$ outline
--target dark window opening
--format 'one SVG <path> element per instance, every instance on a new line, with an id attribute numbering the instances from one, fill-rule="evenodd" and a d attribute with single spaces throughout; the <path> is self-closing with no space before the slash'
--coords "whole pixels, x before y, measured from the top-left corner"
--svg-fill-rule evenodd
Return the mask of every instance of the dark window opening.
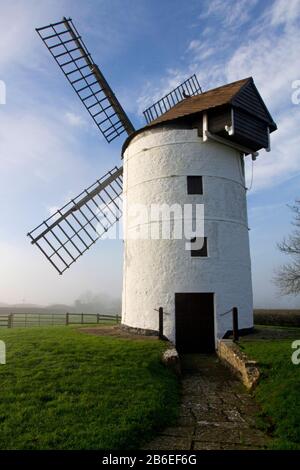
<path id="1" fill-rule="evenodd" d="M 206 257 L 208 256 L 207 243 L 207 237 L 201 238 L 197 238 L 195 237 L 191 239 L 191 243 L 196 245 L 193 247 L 192 245 L 191 250 L 191 256 L 194 257 Z"/>
<path id="2" fill-rule="evenodd" d="M 190 194 L 203 194 L 203 187 L 202 176 L 187 176 L 187 193 Z"/>

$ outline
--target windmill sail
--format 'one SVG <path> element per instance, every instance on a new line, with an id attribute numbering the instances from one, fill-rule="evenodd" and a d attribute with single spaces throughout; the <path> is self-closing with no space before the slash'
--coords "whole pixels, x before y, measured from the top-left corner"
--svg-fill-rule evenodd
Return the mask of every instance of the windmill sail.
<path id="1" fill-rule="evenodd" d="M 174 106 L 184 99 L 189 96 L 194 96 L 202 92 L 201 87 L 195 74 L 189 78 L 182 83 L 173 90 L 152 105 L 143 112 L 145 119 L 148 124 L 163 114 L 168 111 Z"/>
<path id="2" fill-rule="evenodd" d="M 115 167 L 92 185 L 57 211 L 28 234 L 31 239 L 31 243 L 36 245 L 60 274 L 61 274 L 68 268 L 118 221 L 122 214 L 121 205 L 122 181 L 123 167 L 119 168 Z"/>
<path id="3" fill-rule="evenodd" d="M 110 142 L 123 133 L 131 134 L 134 130 L 133 126 L 118 100 L 113 92 L 99 68 L 94 62 L 82 39 L 70 18 L 68 19 L 64 17 L 61 22 L 54 23 L 44 27 L 36 28 L 38 33 L 55 60 L 80 99 L 106 140 Z"/>

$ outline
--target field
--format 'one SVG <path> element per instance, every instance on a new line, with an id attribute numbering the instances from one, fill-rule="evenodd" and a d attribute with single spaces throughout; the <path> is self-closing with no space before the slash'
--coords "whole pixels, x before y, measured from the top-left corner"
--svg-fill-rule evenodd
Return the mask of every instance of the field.
<path id="1" fill-rule="evenodd" d="M 300 310 L 294 309 L 290 310 L 286 309 L 254 309 L 254 320 L 255 324 L 273 325 L 284 326 L 293 326 L 300 327 Z"/>
<path id="2" fill-rule="evenodd" d="M 160 357 L 165 343 L 152 339 L 130 340 L 126 339 L 88 335 L 80 331 L 77 327 L 55 327 L 0 329 L 0 339 L 5 341 L 7 349 L 7 365 L 0 365 L 0 449 L 135 449 L 148 439 L 159 429 L 176 418 L 178 398 L 178 383 L 174 375 L 161 364 Z"/>
<path id="3" fill-rule="evenodd" d="M 300 365 L 292 364 L 291 357 L 294 351 L 291 347 L 293 339 L 300 339 L 300 329 L 279 328 L 280 332 L 288 336 L 289 331 L 291 339 L 271 340 L 242 340 L 240 344 L 249 357 L 257 360 L 262 374 L 259 384 L 254 393 L 255 397 L 262 406 L 261 425 L 274 435 L 273 447 L 276 449 L 300 449 Z"/>

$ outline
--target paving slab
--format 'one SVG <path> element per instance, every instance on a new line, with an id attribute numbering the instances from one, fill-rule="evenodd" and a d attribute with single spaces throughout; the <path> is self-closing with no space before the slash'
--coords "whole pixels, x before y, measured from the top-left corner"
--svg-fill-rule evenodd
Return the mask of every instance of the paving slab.
<path id="1" fill-rule="evenodd" d="M 240 450 L 263 449 L 268 446 L 270 438 L 256 427 L 256 414 L 260 409 L 251 396 L 242 385 L 220 361 L 216 355 L 191 354 L 181 356 L 182 372 L 181 404 L 177 425 L 163 429 L 157 437 L 147 444 L 143 449 L 152 450 Z"/>

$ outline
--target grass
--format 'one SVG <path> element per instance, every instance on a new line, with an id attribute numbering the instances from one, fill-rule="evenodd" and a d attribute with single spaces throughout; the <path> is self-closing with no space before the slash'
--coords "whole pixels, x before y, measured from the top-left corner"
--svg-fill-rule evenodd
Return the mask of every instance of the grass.
<path id="1" fill-rule="evenodd" d="M 248 356 L 258 361 L 262 376 L 258 386 L 254 392 L 257 400 L 261 405 L 262 410 L 261 423 L 270 423 L 266 425 L 272 433 L 274 437 L 272 447 L 276 449 L 300 449 L 300 365 L 294 365 L 291 360 L 291 356 L 294 351 L 291 347 L 292 340 L 258 340 L 256 341 L 242 341 L 241 346 Z M 300 339 L 300 328 L 299 330 L 298 339 Z"/>
<path id="2" fill-rule="evenodd" d="M 160 363 L 160 357 L 165 344 L 156 340 L 130 340 L 118 338 L 95 336 L 85 334 L 72 327 L 37 328 L 0 329 L 0 339 L 5 341 L 7 349 L 7 365 L 0 365 L 0 449 L 135 449 L 153 435 L 157 430 L 176 419 L 178 404 L 178 384 L 174 375 Z"/>

